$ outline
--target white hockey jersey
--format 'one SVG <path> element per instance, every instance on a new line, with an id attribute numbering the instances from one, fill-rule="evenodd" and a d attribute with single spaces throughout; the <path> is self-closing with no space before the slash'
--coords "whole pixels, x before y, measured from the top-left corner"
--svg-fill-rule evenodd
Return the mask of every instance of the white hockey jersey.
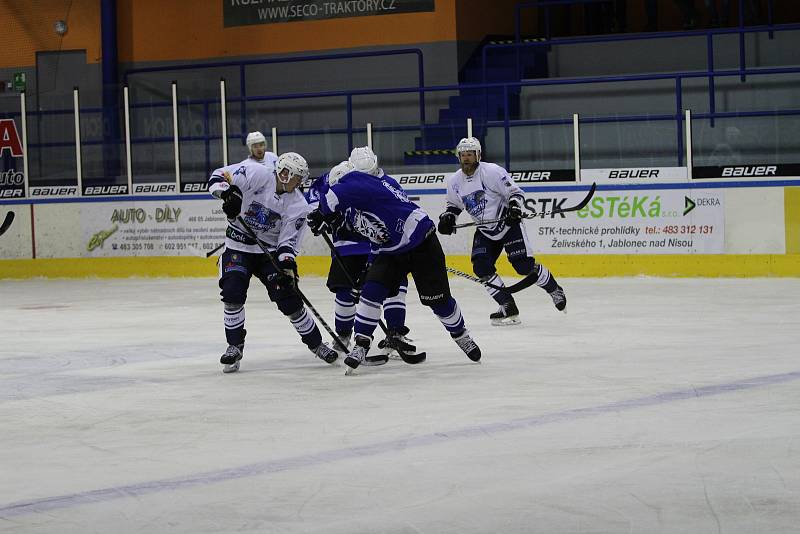
<path id="1" fill-rule="evenodd" d="M 306 228 L 306 216 L 311 209 L 299 188 L 290 193 L 277 194 L 276 189 L 276 177 L 273 166 L 262 164 L 250 158 L 242 162 L 215 170 L 209 179 L 209 192 L 216 197 L 229 186 L 225 178 L 225 172 L 229 173 L 232 179 L 232 183 L 241 189 L 243 198 L 241 216 L 249 226 L 267 246 L 268 251 L 277 253 L 276 260 L 280 261 L 288 257 L 295 258 L 298 254 L 301 241 Z M 235 220 L 230 222 L 226 231 L 225 248 L 244 252 L 261 253 L 261 249 L 239 222 Z"/>
<path id="2" fill-rule="evenodd" d="M 467 211 L 476 223 L 480 223 L 486 220 L 492 220 L 504 217 L 507 211 L 509 200 L 513 197 L 518 198 L 520 204 L 524 203 L 524 193 L 521 188 L 517 186 L 504 168 L 494 163 L 480 162 L 473 176 L 468 176 L 459 168 L 447 181 L 446 207 Z M 493 240 L 500 240 L 509 229 L 504 222 L 500 221 L 496 223 L 477 227 L 485 236 Z"/>
<path id="3" fill-rule="evenodd" d="M 275 153 L 266 151 L 263 160 L 254 160 L 275 172 L 278 157 Z M 253 158 L 248 158 L 241 162 L 242 163 L 252 159 Z"/>

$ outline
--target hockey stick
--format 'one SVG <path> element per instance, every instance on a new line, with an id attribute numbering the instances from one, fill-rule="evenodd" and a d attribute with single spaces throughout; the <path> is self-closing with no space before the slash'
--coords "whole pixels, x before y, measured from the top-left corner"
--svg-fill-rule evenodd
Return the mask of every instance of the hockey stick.
<path id="1" fill-rule="evenodd" d="M 218 251 L 225 246 L 225 245 L 224 241 L 223 243 L 219 245 L 212 250 L 205 254 L 207 258 L 212 256 L 213 255 Z"/>
<path id="2" fill-rule="evenodd" d="M 451 273 L 457 275 L 493 289 L 511 294 L 516 293 L 533 285 L 537 280 L 539 275 L 534 272 L 528 275 L 516 283 L 509 286 L 499 286 L 489 283 L 467 273 L 448 267 L 445 269 Z"/>
<path id="3" fill-rule="evenodd" d="M 587 194 L 578 204 L 564 208 L 558 208 L 553 210 L 540 213 L 536 213 L 526 214 L 521 217 L 524 219 L 531 219 L 546 215 L 555 215 L 561 213 L 576 211 L 584 208 L 589 203 L 595 192 L 596 188 L 596 183 L 593 183 Z M 456 229 L 494 224 L 505 220 L 505 217 L 496 219 L 478 222 L 471 222 L 455 225 L 453 229 Z"/>
<path id="4" fill-rule="evenodd" d="M 333 331 L 327 323 L 295 283 L 291 286 L 295 293 L 301 300 L 311 311 L 315 317 L 325 329 L 332 338 L 334 342 L 345 353 L 349 352 L 345 345 Z M 269 262 L 279 274 L 282 270 L 273 256 L 268 250 L 266 246 L 257 236 L 250 226 L 244 220 L 241 216 L 237 216 L 237 220 L 247 232 L 251 238 L 255 240 L 258 245 L 266 256 Z"/>
<path id="5" fill-rule="evenodd" d="M 334 259 L 337 263 L 347 279 L 348 283 L 355 289 L 356 285 L 350 274 L 347 270 L 341 256 L 335 248 L 330 238 L 326 232 L 323 231 L 319 233 L 323 238 L 330 249 Z M 397 348 L 397 351 L 403 361 L 408 364 L 418 364 L 424 362 L 426 359 L 426 352 L 421 352 L 414 354 L 408 354 Z M 388 330 L 384 322 L 379 318 L 378 324 L 388 338 Z"/>
<path id="6" fill-rule="evenodd" d="M 343 352 L 347 353 L 348 349 L 333 331 L 324 319 L 295 283 L 291 286 L 295 293 L 301 300 L 312 312 L 315 317 L 323 326 L 333 340 Z M 251 238 L 255 240 L 277 273 L 282 271 L 276 260 L 268 250 L 266 246 L 258 237 L 246 221 L 239 215 L 237 220 L 247 232 Z M 232 183 L 231 175 L 226 171 L 223 178 L 230 184 Z"/>
<path id="7" fill-rule="evenodd" d="M 4 234 L 11 225 L 15 217 L 15 212 L 9 211 L 6 215 L 3 221 L 0 225 L 0 235 Z"/>

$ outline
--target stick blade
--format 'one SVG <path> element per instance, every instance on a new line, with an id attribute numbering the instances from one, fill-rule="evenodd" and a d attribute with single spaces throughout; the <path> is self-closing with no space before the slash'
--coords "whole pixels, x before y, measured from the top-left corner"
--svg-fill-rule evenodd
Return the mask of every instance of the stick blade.
<path id="1" fill-rule="evenodd" d="M 426 352 L 421 352 L 414 354 L 409 354 L 397 351 L 401 358 L 405 363 L 413 365 L 421 363 L 426 360 Z"/>
<path id="2" fill-rule="evenodd" d="M 2 235 L 12 224 L 15 217 L 15 211 L 8 211 L 3 221 L 0 225 L 0 235 Z"/>
<path id="3" fill-rule="evenodd" d="M 564 208 L 558 209 L 553 212 L 554 215 L 560 213 L 568 212 L 573 211 L 577 211 L 583 209 L 590 201 L 593 197 L 596 189 L 596 183 L 593 181 L 592 185 L 584 198 L 576 205 Z"/>

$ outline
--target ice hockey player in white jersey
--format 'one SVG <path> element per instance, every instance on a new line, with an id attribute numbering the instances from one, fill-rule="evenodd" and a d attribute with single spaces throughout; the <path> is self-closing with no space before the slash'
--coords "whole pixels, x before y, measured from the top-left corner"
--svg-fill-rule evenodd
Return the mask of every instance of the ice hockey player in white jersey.
<path id="1" fill-rule="evenodd" d="M 247 133 L 246 144 L 248 148 L 249 155 L 247 159 L 251 159 L 265 166 L 269 169 L 274 171 L 278 158 L 278 156 L 274 153 L 266 150 L 266 137 L 259 131 Z"/>
<path id="2" fill-rule="evenodd" d="M 446 211 L 439 216 L 438 231 L 449 236 L 454 233 L 457 217 L 465 209 L 476 223 L 492 220 L 501 219 L 499 222 L 477 226 L 473 239 L 471 258 L 474 273 L 484 281 L 496 286 L 505 286 L 497 274 L 495 264 L 500 254 L 504 249 L 511 264 L 519 275 L 537 274 L 536 285 L 540 286 L 550 295 L 556 308 L 561 312 L 566 310 L 566 297 L 563 290 L 547 267 L 535 261 L 531 242 L 527 235 L 523 219 L 524 193 L 515 183 L 504 168 L 493 163 L 481 161 L 481 144 L 475 137 L 462 138 L 455 149 L 461 167 L 447 181 Z M 512 294 L 485 286 L 492 297 L 500 306 L 499 310 L 489 316 L 494 326 L 519 324 L 519 312 Z"/>
<path id="3" fill-rule="evenodd" d="M 236 372 L 242 358 L 246 333 L 244 306 L 251 277 L 255 276 L 266 288 L 270 299 L 289 320 L 306 346 L 318 357 L 327 363 L 333 363 L 338 357 L 337 353 L 322 341 L 321 333 L 313 318 L 307 311 L 295 289 L 298 278 L 296 258 L 310 208 L 297 186 L 310 174 L 305 159 L 297 153 L 290 152 L 280 155 L 274 172 L 253 158 L 214 171 L 209 180 L 209 193 L 223 200 L 223 209 L 228 219 L 224 251 L 220 259 L 221 275 L 219 282 L 224 309 L 225 331 L 228 347 L 219 361 L 225 366 L 223 372 Z M 274 257 L 280 269 L 275 269 L 262 249 L 237 219 L 240 215 Z"/>

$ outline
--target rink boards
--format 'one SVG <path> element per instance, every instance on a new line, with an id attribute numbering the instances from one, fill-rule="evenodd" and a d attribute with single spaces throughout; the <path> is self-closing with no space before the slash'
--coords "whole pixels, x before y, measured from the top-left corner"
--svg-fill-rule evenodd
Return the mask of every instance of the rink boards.
<path id="1" fill-rule="evenodd" d="M 537 257 L 562 276 L 623 276 L 636 275 L 679 276 L 800 276 L 800 181 L 797 177 L 737 176 L 708 180 L 687 179 L 683 168 L 627 171 L 600 169 L 581 172 L 582 182 L 560 183 L 544 181 L 541 175 L 519 173 L 514 177 L 526 193 L 526 210 L 538 216 L 526 222 L 527 233 Z M 56 277 L 183 276 L 214 276 L 217 259 L 204 256 L 222 242 L 226 222 L 218 201 L 205 194 L 149 195 L 82 198 L 65 196 L 0 201 L 0 221 L 9 210 L 15 212 L 14 222 L 0 238 L 0 278 Z M 411 198 L 436 219 L 444 208 L 446 173 L 395 176 Z M 307 232 L 299 265 L 303 274 L 326 275 L 330 262 L 325 242 Z M 469 252 L 474 229 L 466 228 L 451 236 L 439 236 L 451 266 L 470 272 Z M 551 215 L 552 208 L 574 205 L 584 197 L 592 181 L 599 185 L 588 207 L 575 213 Z M 503 260 L 500 266 L 502 274 L 513 274 L 510 265 Z M 458 222 L 469 221 L 463 213 Z"/>

